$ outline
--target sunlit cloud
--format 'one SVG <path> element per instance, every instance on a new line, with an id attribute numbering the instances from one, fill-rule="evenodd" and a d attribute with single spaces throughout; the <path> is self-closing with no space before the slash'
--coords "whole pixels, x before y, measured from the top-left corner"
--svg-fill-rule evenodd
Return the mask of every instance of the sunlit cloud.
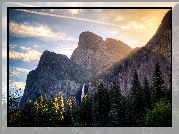
<path id="1" fill-rule="evenodd" d="M 50 9 L 51 14 L 54 10 L 55 9 Z"/>
<path id="2" fill-rule="evenodd" d="M 68 11 L 73 15 L 74 14 L 78 14 L 79 11 L 82 11 L 82 9 L 69 9 Z"/>
<path id="3" fill-rule="evenodd" d="M 127 29 L 131 27 L 129 26 L 120 26 L 124 29 Z"/>
<path id="4" fill-rule="evenodd" d="M 21 60 L 29 62 L 35 60 L 39 61 L 40 60 L 40 56 L 43 54 L 41 52 L 34 50 L 33 49 L 28 47 L 29 48 L 24 47 L 20 47 L 21 49 L 25 51 L 26 52 L 19 52 L 11 50 L 10 50 L 9 54 L 9 58 L 16 59 L 21 59 Z"/>
<path id="5" fill-rule="evenodd" d="M 53 49 L 54 52 L 58 54 L 62 54 L 67 56 L 69 59 L 71 55 L 76 47 L 57 47 Z"/>
<path id="6" fill-rule="evenodd" d="M 144 24 L 138 24 L 137 22 L 133 21 L 131 22 L 127 25 L 123 26 L 120 26 L 124 29 L 134 28 L 137 29 L 145 29 L 146 28 Z"/>
<path id="7" fill-rule="evenodd" d="M 20 68 L 10 67 L 9 70 L 10 75 L 17 76 L 23 75 L 21 74 L 24 73 L 26 74 L 30 72 L 32 70 Z"/>
<path id="8" fill-rule="evenodd" d="M 37 45 L 33 45 L 33 47 L 37 48 L 38 46 Z"/>
<path id="9" fill-rule="evenodd" d="M 26 83 L 24 82 L 14 82 L 8 86 L 11 88 L 20 89 L 20 87 L 22 91 L 23 89 L 24 91 Z"/>
<path id="10" fill-rule="evenodd" d="M 22 9 L 15 9 L 18 10 L 25 12 L 36 14 L 40 15 L 49 16 L 60 18 L 64 18 L 77 20 L 89 22 L 100 24 L 105 25 L 117 27 L 122 27 L 120 25 L 109 23 L 104 22 L 95 20 L 81 18 L 75 17 L 66 16 L 54 14 L 51 14 L 43 12 L 39 12 L 30 10 Z"/>
<path id="11" fill-rule="evenodd" d="M 62 40 L 68 40 L 75 41 L 76 39 L 69 37 L 67 37 L 64 33 L 60 33 L 60 32 L 55 33 L 46 25 L 37 24 L 35 25 L 31 25 L 30 23 L 26 22 L 18 24 L 19 23 L 13 22 L 11 21 L 9 24 L 9 28 L 10 34 L 11 36 L 24 37 L 38 37 L 43 40 L 47 41 Z"/>
<path id="12" fill-rule="evenodd" d="M 133 21 L 128 24 L 137 29 L 142 29 L 147 28 L 142 24 L 138 24 L 137 22 Z"/>
<path id="13" fill-rule="evenodd" d="M 123 20 L 123 17 L 117 17 L 118 18 L 114 19 L 118 21 Z"/>
<path id="14" fill-rule="evenodd" d="M 11 49 L 13 49 L 17 46 L 14 44 L 10 44 L 9 47 Z"/>

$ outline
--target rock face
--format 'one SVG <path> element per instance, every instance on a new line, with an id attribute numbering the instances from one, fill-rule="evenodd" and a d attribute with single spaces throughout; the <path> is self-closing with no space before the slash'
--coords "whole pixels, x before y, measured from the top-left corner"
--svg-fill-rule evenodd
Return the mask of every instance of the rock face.
<path id="1" fill-rule="evenodd" d="M 114 40 L 109 38 L 105 41 L 100 37 L 90 32 L 82 32 L 79 37 L 79 43 L 77 49 L 75 49 L 70 60 L 67 56 L 48 51 L 44 51 L 40 59 L 38 66 L 35 70 L 30 71 L 27 77 L 25 91 L 24 89 L 24 94 L 21 100 L 20 105 L 21 110 L 29 99 L 33 102 L 36 100 L 39 93 L 46 94 L 47 98 L 51 99 L 59 93 L 57 92 L 62 92 L 65 100 L 66 100 L 68 96 L 73 97 L 80 99 L 80 95 L 82 86 L 85 82 L 87 84 L 91 79 L 95 77 L 96 73 L 100 71 L 100 69 L 107 67 L 113 63 L 120 60 L 128 54 L 132 49 L 128 46 L 120 41 Z M 85 92 L 88 90 L 85 86 Z M 128 49 L 125 51 L 126 47 Z M 80 102 L 80 100 L 76 100 L 79 102 Z"/>
<path id="2" fill-rule="evenodd" d="M 146 75 L 148 79 L 150 84 L 151 84 L 154 71 L 156 62 L 159 62 L 161 72 L 162 72 L 164 80 L 168 85 L 169 83 L 169 75 L 171 67 L 171 19 L 172 15 L 170 10 L 164 17 L 156 33 L 155 34 L 147 44 L 143 47 L 134 49 L 127 57 L 119 62 L 115 63 L 111 68 L 102 72 L 97 76 L 95 81 L 93 81 L 91 85 L 94 85 L 98 84 L 94 82 L 104 82 L 108 87 L 113 79 L 114 80 L 120 85 L 120 86 L 124 94 L 129 92 L 130 89 L 132 84 L 133 75 L 135 70 L 138 72 L 139 78 L 142 84 L 143 80 Z M 90 92 L 94 92 L 94 86 L 90 86 L 89 91 Z"/>
<path id="3" fill-rule="evenodd" d="M 91 32 L 87 32 L 80 33 L 78 47 L 75 49 L 70 59 L 75 62 L 83 68 L 88 76 L 89 76 L 89 79 L 93 79 L 97 72 L 112 65 L 115 62 L 119 61 L 127 55 L 128 55 L 131 50 L 132 52 L 132 48 L 131 48 L 122 42 L 111 38 L 107 38 L 105 41 L 99 36 Z"/>
<path id="4" fill-rule="evenodd" d="M 22 99 L 21 98 L 20 108 L 23 108 L 25 104 L 29 98 L 33 102 L 36 100 L 39 93 L 46 94 L 47 98 L 51 99 L 59 93 L 57 92 L 62 92 L 65 100 L 67 97 L 68 96 L 75 97 L 76 92 L 77 90 L 80 86 L 80 84 L 85 82 L 85 76 L 83 71 L 80 66 L 73 62 L 68 59 L 68 57 L 64 55 L 58 54 L 48 51 L 44 51 L 40 59 L 38 66 L 35 70 L 30 71 L 28 75 L 27 76 L 26 85 Z"/>

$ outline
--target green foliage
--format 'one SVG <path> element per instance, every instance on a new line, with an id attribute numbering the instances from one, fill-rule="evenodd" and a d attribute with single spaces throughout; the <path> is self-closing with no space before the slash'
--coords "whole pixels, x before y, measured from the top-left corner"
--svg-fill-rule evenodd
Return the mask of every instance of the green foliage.
<path id="1" fill-rule="evenodd" d="M 22 116 L 21 119 L 21 125 L 24 126 L 34 126 L 34 106 L 31 101 L 30 99 L 28 102 L 27 100 L 27 104 L 26 104 L 24 109 L 22 110 L 21 115 Z"/>
<path id="2" fill-rule="evenodd" d="M 105 126 L 107 124 L 107 120 L 109 109 L 109 95 L 107 90 L 102 83 L 98 86 L 98 98 L 97 102 L 98 101 L 99 117 L 99 122 L 100 126 Z"/>
<path id="3" fill-rule="evenodd" d="M 164 92 L 163 91 L 165 87 L 164 85 L 164 81 L 162 76 L 162 72 L 161 74 L 159 63 L 157 63 L 155 67 L 155 69 L 152 82 L 152 99 L 151 97 L 153 104 L 154 104 L 162 97 L 164 96 Z"/>
<path id="4" fill-rule="evenodd" d="M 92 114 L 93 126 L 99 126 L 100 122 L 99 123 L 100 118 L 98 117 L 100 117 L 99 108 L 98 95 L 99 94 L 95 93 L 92 98 L 92 109 L 91 110 Z"/>
<path id="5" fill-rule="evenodd" d="M 143 82 L 142 93 L 142 102 L 141 100 L 142 105 L 141 105 L 143 108 L 143 110 L 147 109 L 151 109 L 151 89 L 148 82 L 147 78 L 145 77 Z"/>
<path id="6" fill-rule="evenodd" d="M 157 126 L 157 127 L 161 126 L 165 127 L 167 126 L 169 126 L 167 127 L 172 126 L 172 114 L 171 116 L 172 111 L 171 107 L 171 103 L 169 103 L 167 99 L 160 99 L 159 102 L 157 102 L 152 110 L 148 110 L 146 115 L 144 117 L 144 125 L 147 126 Z"/>
<path id="7" fill-rule="evenodd" d="M 109 122 L 110 126 L 119 126 L 121 115 L 121 90 L 119 86 L 113 81 L 111 84 L 110 93 L 109 92 L 110 96 L 110 107 L 109 118 Z"/>

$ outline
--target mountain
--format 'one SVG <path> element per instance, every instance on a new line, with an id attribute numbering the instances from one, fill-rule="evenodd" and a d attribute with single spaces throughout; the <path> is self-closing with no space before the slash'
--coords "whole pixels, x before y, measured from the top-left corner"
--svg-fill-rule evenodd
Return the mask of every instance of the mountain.
<path id="1" fill-rule="evenodd" d="M 106 38 L 105 42 L 103 39 L 103 38 L 91 32 L 87 31 L 88 32 L 82 32 L 79 37 L 78 47 L 74 50 L 70 59 L 75 62 L 83 68 L 88 76 L 89 76 L 89 80 L 92 79 L 93 79 L 97 72 L 105 68 L 107 68 L 109 67 L 114 63 L 121 60 L 123 58 L 127 56 L 132 50 L 133 49 L 126 44 L 121 41 L 118 41 L 114 39 L 110 38 Z"/>
<path id="2" fill-rule="evenodd" d="M 88 82 L 93 79 L 95 75 L 99 70 L 108 66 L 121 59 L 127 55 L 132 49 L 128 46 L 120 41 L 114 40 L 109 38 L 105 41 L 100 37 L 90 32 L 82 32 L 79 37 L 79 42 L 78 46 L 74 51 L 70 59 L 66 56 L 61 54 L 57 54 L 53 52 L 47 51 L 49 50 L 44 51 L 40 58 L 40 60 L 36 69 L 29 72 L 27 76 L 26 84 L 23 96 L 20 103 L 21 110 L 29 99 L 33 102 L 36 100 L 39 93 L 46 94 L 47 98 L 51 99 L 59 93 L 57 92 L 62 92 L 65 100 L 66 100 L 68 96 L 77 98 L 80 103 L 80 97 L 82 85 L 86 82 L 85 91 L 87 93 Z"/>
<path id="3" fill-rule="evenodd" d="M 44 51 L 40 58 L 40 60 L 38 66 L 35 70 L 30 71 L 28 75 L 27 76 L 26 84 L 23 96 L 20 103 L 20 108 L 23 108 L 29 98 L 33 102 L 36 100 L 39 93 L 44 94 L 48 97 L 46 98 L 51 99 L 59 93 L 57 92 L 62 92 L 65 100 L 66 98 L 67 100 L 67 96 L 75 97 L 77 90 L 80 86 L 81 83 L 85 83 L 86 81 L 86 76 L 81 67 L 74 62 L 70 60 L 67 56 L 48 51 Z"/>
<path id="4" fill-rule="evenodd" d="M 171 37 L 172 23 L 171 25 L 172 14 L 171 10 L 166 13 L 160 25 L 155 34 L 144 47 L 139 48 L 135 48 L 126 58 L 118 62 L 117 62 L 107 70 L 102 71 L 101 73 L 96 76 L 95 80 L 90 83 L 89 92 L 94 92 L 95 85 L 96 85 L 100 82 L 104 82 L 108 87 L 113 79 L 114 80 L 120 85 L 123 94 L 127 94 L 129 91 L 131 87 L 132 83 L 133 75 L 135 71 L 136 70 L 139 76 L 140 83 L 141 82 L 143 82 L 145 75 L 148 79 L 150 84 L 152 83 L 152 79 L 156 63 L 159 62 L 160 68 L 161 71 L 163 75 L 164 81 L 168 84 L 170 83 L 169 79 L 169 75 L 171 68 Z"/>
<path id="5" fill-rule="evenodd" d="M 40 58 L 40 60 L 36 69 L 29 72 L 27 76 L 26 84 L 23 96 L 20 103 L 21 110 L 29 99 L 33 102 L 36 100 L 39 93 L 46 94 L 47 98 L 50 99 L 57 95 L 58 92 L 62 92 L 64 99 L 66 100 L 68 96 L 72 97 L 76 97 L 80 100 L 81 89 L 83 84 L 87 85 L 84 91 L 91 93 L 96 91 L 96 88 L 99 82 L 104 82 L 108 88 L 112 80 L 114 80 L 120 85 L 123 94 L 127 94 L 130 90 L 133 76 L 135 69 L 139 76 L 141 83 L 146 75 L 151 85 L 152 78 L 156 63 L 159 62 L 160 68 L 163 75 L 164 81 L 169 85 L 169 75 L 171 67 L 171 19 L 172 15 L 170 10 L 164 17 L 156 33 L 155 34 L 144 47 L 132 49 L 127 45 L 121 41 L 109 38 L 107 38 L 104 42 L 103 38 L 89 31 L 80 33 L 79 38 L 78 47 L 74 50 L 70 59 L 67 56 L 48 51 L 44 51 Z"/>

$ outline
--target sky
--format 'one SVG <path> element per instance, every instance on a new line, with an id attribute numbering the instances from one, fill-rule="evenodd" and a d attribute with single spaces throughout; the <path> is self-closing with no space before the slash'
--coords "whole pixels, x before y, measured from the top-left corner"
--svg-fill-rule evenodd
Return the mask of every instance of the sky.
<path id="1" fill-rule="evenodd" d="M 56 53 L 63 54 L 70 58 L 71 54 L 78 45 L 79 35 L 85 31 L 89 31 L 101 36 L 104 41 L 107 37 L 123 41 L 132 48 L 144 46 L 155 33 L 163 18 L 168 9 L 61 9 L 54 9 L 50 7 L 62 6 L 75 7 L 79 6 L 83 7 L 88 6 L 109 7 L 118 6 L 143 6 L 141 3 L 125 3 L 121 4 L 113 2 L 109 3 L 97 2 L 99 3 L 65 2 L 4 2 L 2 5 L 2 61 L 2 93 L 5 97 L 7 93 L 7 45 L 9 45 L 9 88 L 24 89 L 28 73 L 36 68 L 41 55 L 42 55 L 43 51 L 48 50 Z M 6 7 L 39 7 L 39 9 L 9 9 L 9 44 L 7 44 L 7 12 Z M 177 3 L 155 3 L 155 6 L 168 6 L 172 7 Z M 152 3 L 145 3 L 144 6 L 154 6 Z M 43 7 L 48 7 L 50 9 L 43 9 Z"/>

